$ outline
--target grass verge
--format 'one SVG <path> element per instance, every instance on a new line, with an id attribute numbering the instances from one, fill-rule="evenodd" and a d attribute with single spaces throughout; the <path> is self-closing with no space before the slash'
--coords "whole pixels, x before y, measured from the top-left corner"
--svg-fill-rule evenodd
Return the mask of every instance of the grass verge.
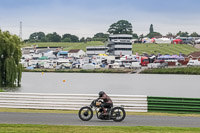
<path id="1" fill-rule="evenodd" d="M 0 108 L 0 112 L 17 112 L 21 113 L 19 112 L 24 113 L 63 113 L 74 114 L 78 114 L 78 111 L 76 110 L 47 110 L 31 109 L 22 109 L 6 108 Z M 180 116 L 185 117 L 183 116 L 196 117 L 200 117 L 200 114 L 187 114 L 179 113 L 181 114 L 175 113 L 168 113 L 152 112 L 143 112 L 145 113 L 141 112 L 126 112 L 127 115 L 136 115 L 151 116 Z"/>
<path id="2" fill-rule="evenodd" d="M 130 73 L 134 70 L 130 69 L 96 69 L 92 70 L 76 69 L 63 69 L 59 70 L 53 69 L 38 69 L 30 70 L 24 69 L 23 72 L 49 72 L 64 73 Z"/>
<path id="3" fill-rule="evenodd" d="M 159 132 L 166 133 L 198 133 L 200 132 L 200 128 L 191 128 L 173 127 L 146 127 L 142 126 L 130 127 L 110 126 L 66 126 L 58 125 L 60 126 L 54 125 L 34 125 L 28 124 L 30 125 L 24 124 L 0 124 L 0 133 L 31 133 L 35 132 L 40 133 L 103 133 L 101 132 L 106 133 L 161 133 Z"/>
<path id="4" fill-rule="evenodd" d="M 181 68 L 165 68 L 151 69 L 147 69 L 139 73 L 150 74 L 181 74 L 196 75 L 200 75 L 200 67 L 183 67 Z"/>

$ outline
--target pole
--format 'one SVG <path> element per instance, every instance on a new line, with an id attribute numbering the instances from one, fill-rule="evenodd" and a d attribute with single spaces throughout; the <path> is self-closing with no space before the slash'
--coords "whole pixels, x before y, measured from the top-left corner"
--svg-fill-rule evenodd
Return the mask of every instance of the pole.
<path id="1" fill-rule="evenodd" d="M 19 36 L 22 41 L 22 21 L 20 21 L 20 29 Z"/>

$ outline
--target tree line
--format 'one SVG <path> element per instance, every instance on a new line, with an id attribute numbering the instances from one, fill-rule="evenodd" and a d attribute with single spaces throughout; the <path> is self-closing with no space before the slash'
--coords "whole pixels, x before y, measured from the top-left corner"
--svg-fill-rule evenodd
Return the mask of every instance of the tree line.
<path id="1" fill-rule="evenodd" d="M 109 34 L 100 33 L 96 33 L 93 38 L 87 37 L 88 38 L 83 37 L 79 39 L 79 37 L 75 35 L 70 35 L 72 34 L 67 33 L 61 36 L 55 32 L 51 33 L 50 33 L 46 35 L 45 34 L 44 32 L 35 32 L 31 34 L 28 40 L 25 40 L 25 42 L 80 42 L 97 41 L 105 41 L 109 36 Z"/>
<path id="2" fill-rule="evenodd" d="M 139 35 L 133 32 L 133 28 L 131 23 L 126 20 L 120 20 L 115 23 L 111 24 L 107 32 L 109 33 L 109 34 L 101 33 L 103 32 L 97 33 L 91 38 L 92 37 L 87 37 L 85 38 L 83 37 L 79 39 L 80 38 L 75 35 L 72 35 L 68 33 L 65 34 L 61 36 L 55 32 L 47 34 L 46 36 L 44 32 L 35 32 L 31 34 L 28 40 L 25 40 L 25 42 L 79 42 L 98 41 L 106 41 L 110 34 L 129 34 L 133 36 L 133 39 L 137 39 L 139 40 L 145 37 L 152 38 L 156 36 L 162 36 L 162 34 L 158 32 L 154 31 L 153 24 L 150 25 L 149 32 L 147 35 L 142 35 L 144 34 Z M 190 34 L 188 32 L 184 32 L 180 31 L 176 34 L 169 33 L 165 35 L 168 36 L 174 36 L 187 37 L 191 36 L 192 37 L 200 37 L 200 36 L 198 33 L 194 32 Z"/>

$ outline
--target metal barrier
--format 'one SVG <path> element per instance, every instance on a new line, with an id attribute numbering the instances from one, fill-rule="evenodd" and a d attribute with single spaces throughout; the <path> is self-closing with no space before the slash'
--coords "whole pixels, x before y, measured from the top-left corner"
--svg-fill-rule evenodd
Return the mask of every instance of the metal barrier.
<path id="1" fill-rule="evenodd" d="M 79 110 L 82 106 L 86 106 L 90 105 L 91 102 L 98 97 L 97 94 L 56 94 L 36 93 L 17 93 L 5 92 L 1 92 L 0 95 L 0 108 L 17 108 L 38 109 L 47 109 L 68 110 Z M 137 112 L 147 112 L 147 96 L 143 95 L 109 95 L 113 101 L 115 107 L 116 106 L 124 106 L 124 107 L 126 111 Z"/>
<path id="2" fill-rule="evenodd" d="M 200 113 L 200 99 L 196 98 L 184 98 L 168 97 L 149 97 L 148 95 L 148 112 L 166 112 L 183 113 Z"/>

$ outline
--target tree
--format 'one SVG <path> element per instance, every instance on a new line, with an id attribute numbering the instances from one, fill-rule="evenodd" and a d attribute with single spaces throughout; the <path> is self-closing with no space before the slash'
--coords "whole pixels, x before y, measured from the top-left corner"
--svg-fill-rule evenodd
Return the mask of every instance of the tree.
<path id="1" fill-rule="evenodd" d="M 189 36 L 194 37 L 199 37 L 198 33 L 194 32 Z"/>
<path id="2" fill-rule="evenodd" d="M 150 33 L 146 35 L 146 37 L 151 38 L 155 37 L 156 36 L 161 36 L 163 35 L 158 32 L 152 32 L 154 33 Z"/>
<path id="3" fill-rule="evenodd" d="M 71 34 L 65 34 L 63 35 L 61 40 L 63 41 L 61 42 L 71 42 Z"/>
<path id="4" fill-rule="evenodd" d="M 126 20 L 120 20 L 117 22 L 112 24 L 108 30 L 109 33 L 112 34 L 132 34 L 133 30 L 132 32 L 132 24 L 130 23 Z"/>
<path id="5" fill-rule="evenodd" d="M 85 42 L 85 38 L 83 36 L 80 40 L 80 42 Z"/>
<path id="6" fill-rule="evenodd" d="M 169 32 L 165 35 L 168 36 L 172 36 L 174 35 L 170 32 Z"/>
<path id="7" fill-rule="evenodd" d="M 138 39 L 138 35 L 135 33 L 132 34 L 133 38 L 134 39 Z"/>
<path id="8" fill-rule="evenodd" d="M 147 36 L 145 37 L 152 38 L 156 36 L 161 36 L 163 35 L 158 32 L 154 32 L 153 25 L 153 24 L 150 25 L 149 34 L 145 35 Z"/>
<path id="9" fill-rule="evenodd" d="M 97 41 L 106 41 L 106 40 L 109 36 L 109 34 L 100 33 L 96 33 L 92 39 L 92 40 Z"/>
<path id="10" fill-rule="evenodd" d="M 21 79 L 22 75 L 22 65 L 20 64 L 19 63 L 20 60 L 22 55 L 21 50 L 21 43 L 20 38 L 15 35 L 11 35 L 8 31 L 4 32 L 3 33 L 0 29 L 0 86 L 10 86 L 8 87 L 20 86 Z"/>
<path id="11" fill-rule="evenodd" d="M 71 37 L 71 41 L 74 42 L 79 42 L 79 38 L 75 35 L 72 35 Z"/>
<path id="12" fill-rule="evenodd" d="M 145 37 L 143 36 L 145 35 L 141 34 L 138 39 L 138 41 L 143 41 L 141 40 Z"/>
<path id="13" fill-rule="evenodd" d="M 153 25 L 152 23 L 150 26 L 149 32 L 150 31 L 149 33 L 153 33 L 154 32 Z"/>
<path id="14" fill-rule="evenodd" d="M 29 41 L 32 42 L 42 42 L 44 40 L 45 36 L 44 32 L 35 32 L 31 34 L 29 38 Z"/>
<path id="15" fill-rule="evenodd" d="M 86 42 L 88 42 L 92 41 L 92 38 L 88 37 L 86 38 Z"/>
<path id="16" fill-rule="evenodd" d="M 64 34 L 62 37 L 62 42 L 79 42 L 79 38 L 77 36 L 69 34 Z"/>
<path id="17" fill-rule="evenodd" d="M 47 41 L 50 42 L 60 42 L 61 40 L 61 36 L 59 35 L 55 32 L 51 33 L 50 33 L 46 35 Z"/>
<path id="18" fill-rule="evenodd" d="M 100 33 L 96 33 L 93 38 L 108 38 L 109 36 L 109 34 Z"/>
<path id="19" fill-rule="evenodd" d="M 189 37 L 189 33 L 187 32 L 183 32 L 179 31 L 176 35 L 182 37 Z"/>

